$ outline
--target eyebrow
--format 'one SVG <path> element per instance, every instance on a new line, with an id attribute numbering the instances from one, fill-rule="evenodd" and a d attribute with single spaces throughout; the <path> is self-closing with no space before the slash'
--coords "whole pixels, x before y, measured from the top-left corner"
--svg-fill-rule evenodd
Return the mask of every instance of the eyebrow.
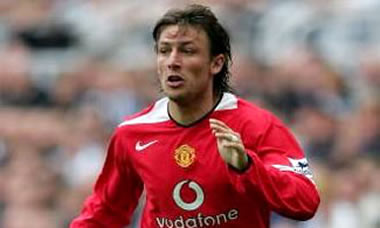
<path id="1" fill-rule="evenodd" d="M 194 42 L 192 41 L 185 41 L 181 42 L 182 41 L 178 42 L 179 44 L 185 46 L 190 44 L 194 44 Z M 169 45 L 175 42 L 165 41 L 161 41 L 157 44 L 162 45 Z"/>

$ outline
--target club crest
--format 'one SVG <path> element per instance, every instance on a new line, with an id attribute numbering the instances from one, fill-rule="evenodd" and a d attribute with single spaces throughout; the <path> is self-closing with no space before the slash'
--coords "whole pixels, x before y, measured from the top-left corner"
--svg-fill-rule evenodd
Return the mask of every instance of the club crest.
<path id="1" fill-rule="evenodd" d="M 175 151 L 174 157 L 176 162 L 179 166 L 183 168 L 187 168 L 188 167 L 194 163 L 196 157 L 195 154 L 195 149 L 185 144 L 186 145 L 182 145 L 178 148 Z"/>

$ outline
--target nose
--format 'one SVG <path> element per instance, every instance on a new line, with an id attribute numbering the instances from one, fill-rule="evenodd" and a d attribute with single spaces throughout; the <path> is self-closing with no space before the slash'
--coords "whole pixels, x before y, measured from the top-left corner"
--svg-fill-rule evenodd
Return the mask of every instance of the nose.
<path id="1" fill-rule="evenodd" d="M 180 68 L 181 66 L 181 59 L 179 54 L 177 50 L 173 50 L 170 54 L 168 60 L 168 65 L 167 65 L 169 69 L 174 70 L 176 70 Z"/>

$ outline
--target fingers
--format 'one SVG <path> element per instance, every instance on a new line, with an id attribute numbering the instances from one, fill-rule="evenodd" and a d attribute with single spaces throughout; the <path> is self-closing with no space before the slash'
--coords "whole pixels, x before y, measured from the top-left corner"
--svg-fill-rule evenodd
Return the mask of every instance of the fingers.
<path id="1" fill-rule="evenodd" d="M 210 126 L 212 130 L 216 132 L 233 133 L 233 130 L 226 125 L 226 124 L 221 121 L 214 119 L 210 119 Z"/>
<path id="2" fill-rule="evenodd" d="M 240 142 L 240 138 L 234 134 L 230 133 L 226 133 L 216 132 L 214 134 L 218 139 L 222 139 L 232 142 Z"/>
<path id="3" fill-rule="evenodd" d="M 214 135 L 219 139 L 224 139 L 230 141 L 240 142 L 240 134 L 235 132 L 224 123 L 221 121 L 214 119 L 210 119 L 210 126 Z"/>
<path id="4" fill-rule="evenodd" d="M 248 161 L 248 157 L 245 151 L 245 148 L 241 139 L 240 134 L 234 131 L 230 128 L 223 122 L 219 120 L 214 119 L 210 119 L 210 127 L 217 140 L 218 149 L 221 156 L 225 162 L 239 170 L 243 170 L 247 167 Z"/>
<path id="5" fill-rule="evenodd" d="M 223 145 L 224 147 L 229 148 L 236 149 L 239 151 L 244 151 L 244 147 L 242 143 L 241 142 L 240 138 L 239 138 L 235 136 L 230 134 L 231 133 L 215 133 L 215 135 L 219 140 L 223 139 L 226 140 Z M 233 136 L 236 138 L 234 138 L 230 137 Z"/>
<path id="6" fill-rule="evenodd" d="M 245 149 L 243 145 L 244 144 L 242 144 L 239 142 L 226 142 L 224 145 L 225 148 L 236 149 L 236 151 L 237 151 L 241 154 L 245 154 Z"/>
<path id="7" fill-rule="evenodd" d="M 211 124 L 216 125 L 214 126 L 219 126 L 223 128 L 230 129 L 225 123 L 219 120 L 212 118 L 209 119 L 209 120 Z"/>
<path id="8" fill-rule="evenodd" d="M 213 131 L 214 132 L 218 132 L 229 133 L 230 131 L 229 129 L 222 127 L 218 125 L 216 125 L 212 123 L 210 123 L 210 126 Z"/>

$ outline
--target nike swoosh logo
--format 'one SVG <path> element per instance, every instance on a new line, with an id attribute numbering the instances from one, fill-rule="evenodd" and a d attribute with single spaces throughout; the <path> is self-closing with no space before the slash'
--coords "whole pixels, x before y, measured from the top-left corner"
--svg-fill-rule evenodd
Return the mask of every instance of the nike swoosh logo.
<path id="1" fill-rule="evenodd" d="M 142 144 L 141 141 L 138 141 L 135 146 L 136 151 L 141 151 L 156 143 L 157 141 L 158 143 L 158 140 L 154 140 L 154 141 L 149 142 L 145 144 Z"/>

